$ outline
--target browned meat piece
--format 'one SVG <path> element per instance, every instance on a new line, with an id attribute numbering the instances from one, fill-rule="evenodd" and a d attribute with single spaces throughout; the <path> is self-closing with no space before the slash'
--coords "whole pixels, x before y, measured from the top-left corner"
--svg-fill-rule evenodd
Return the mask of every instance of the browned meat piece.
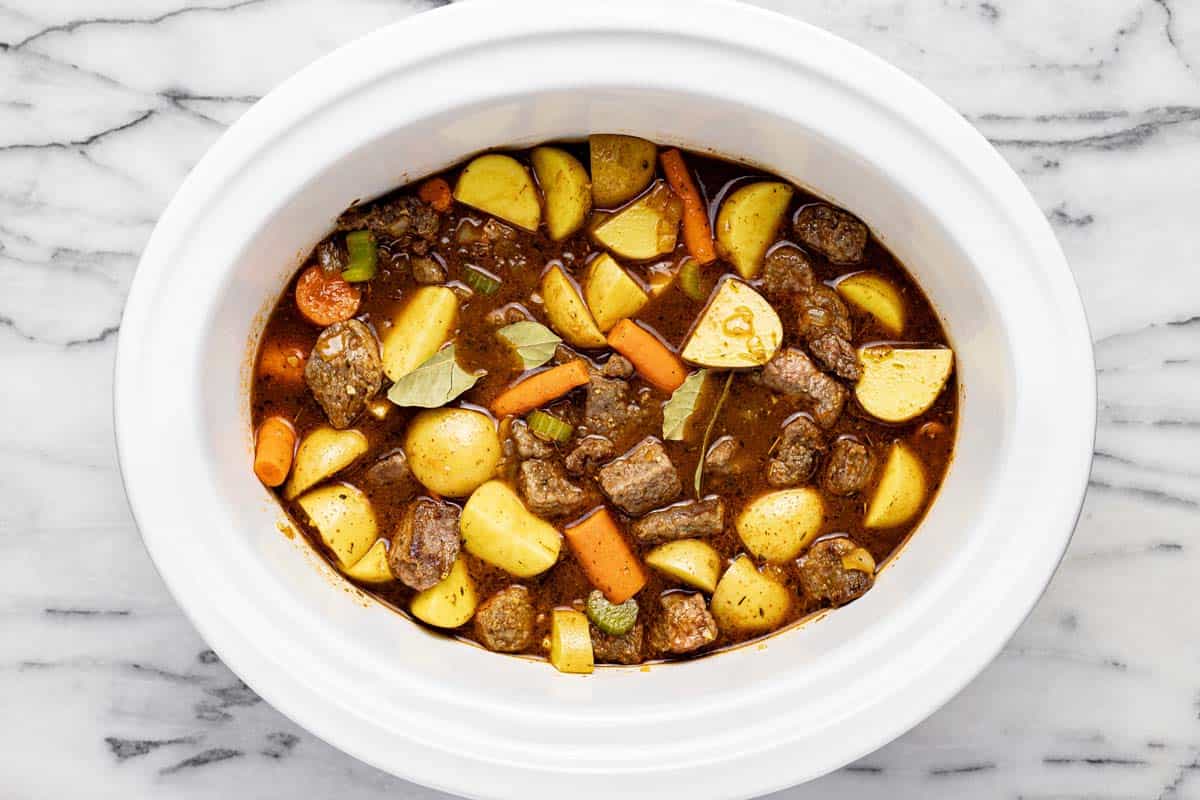
<path id="1" fill-rule="evenodd" d="M 351 207 L 338 218 L 337 227 L 341 232 L 368 229 L 376 234 L 396 241 L 401 249 L 407 249 L 419 254 L 425 253 L 436 238 L 440 225 L 440 218 L 435 209 L 413 196 L 402 196 L 390 200 L 374 202 L 364 207 Z"/>
<path id="2" fill-rule="evenodd" d="M 477 639 L 488 649 L 499 652 L 520 652 L 527 649 L 532 641 L 534 633 L 535 611 L 528 590 L 523 586 L 511 586 L 496 593 L 478 607 L 474 617 L 474 628 Z"/>
<path id="3" fill-rule="evenodd" d="M 405 453 L 398 448 L 384 455 L 365 471 L 364 481 L 368 489 L 388 492 L 390 497 L 401 499 L 411 498 L 417 491 L 417 483 L 411 472 Z"/>
<path id="4" fill-rule="evenodd" d="M 679 539 L 715 536 L 724 530 L 725 518 L 725 505 L 719 497 L 711 497 L 703 500 L 686 502 L 650 513 L 632 523 L 630 530 L 634 538 L 642 545 L 652 545 Z"/>
<path id="5" fill-rule="evenodd" d="M 764 291 L 770 296 L 777 297 L 793 293 L 809 291 L 815 283 L 815 279 L 809 258 L 802 250 L 793 246 L 781 246 L 772 250 L 765 259 L 762 278 Z"/>
<path id="6" fill-rule="evenodd" d="M 643 412 L 626 381 L 618 378 L 607 378 L 594 371 L 587 388 L 583 425 L 588 433 L 615 439 L 619 433 L 628 427 L 635 426 Z"/>
<path id="7" fill-rule="evenodd" d="M 601 463 L 611 458 L 616 452 L 615 447 L 611 440 L 601 436 L 592 435 L 584 437 L 568 455 L 565 460 L 566 469 L 572 474 L 577 475 L 589 474 Z"/>
<path id="8" fill-rule="evenodd" d="M 590 629 L 594 658 L 597 662 L 629 665 L 641 663 L 643 659 L 642 652 L 644 636 L 644 625 L 639 622 L 625 634 L 618 636 L 607 634 L 592 625 Z"/>
<path id="9" fill-rule="evenodd" d="M 802 208 L 795 217 L 793 227 L 795 236 L 803 243 L 819 251 L 833 263 L 844 264 L 858 263 L 862 260 L 868 237 L 868 230 L 865 224 L 847 212 L 825 204 L 814 204 Z"/>
<path id="10" fill-rule="evenodd" d="M 683 491 L 678 474 L 659 441 L 653 438 L 647 438 L 633 448 L 630 452 L 600 469 L 597 478 L 602 490 L 614 504 L 624 512 L 632 516 L 639 516 L 674 500 Z"/>
<path id="11" fill-rule="evenodd" d="M 409 587 L 419 591 L 430 588 L 448 576 L 460 550 L 459 507 L 427 498 L 420 498 L 408 506 L 393 536 L 389 553 L 389 564 L 393 575 Z"/>
<path id="12" fill-rule="evenodd" d="M 874 562 L 868 553 L 847 537 L 840 536 L 819 541 L 811 546 L 805 555 L 797 560 L 800 588 L 806 596 L 839 607 L 863 595 L 872 586 L 874 577 Z"/>
<path id="13" fill-rule="evenodd" d="M 834 495 L 848 496 L 863 490 L 870 479 L 874 466 L 874 458 L 869 448 L 858 440 L 848 437 L 839 437 L 832 445 L 830 456 L 823 471 L 821 482 L 824 489 Z"/>
<path id="14" fill-rule="evenodd" d="M 557 463 L 543 459 L 530 459 L 521 463 L 518 473 L 518 482 L 520 491 L 530 511 L 539 516 L 550 518 L 570 515 L 579 510 L 586 500 L 586 496 L 583 490 L 568 480 Z"/>
<path id="15" fill-rule="evenodd" d="M 420 284 L 437 284 L 444 283 L 446 279 L 446 271 L 443 265 L 430 256 L 414 256 L 410 263 L 414 280 Z"/>
<path id="16" fill-rule="evenodd" d="M 656 652 L 678 654 L 689 653 L 716 640 L 718 633 L 716 622 L 708 610 L 703 595 L 673 592 L 660 596 L 661 613 L 655 620 L 650 632 L 650 645 Z"/>
<path id="17" fill-rule="evenodd" d="M 517 419 L 511 423 L 509 439 L 513 453 L 521 460 L 536 458 L 551 458 L 556 452 L 553 445 L 537 437 L 529 428 L 524 420 Z"/>
<path id="18" fill-rule="evenodd" d="M 626 358 L 617 354 L 613 354 L 605 363 L 602 367 L 601 373 L 604 377 L 613 378 L 629 379 L 633 375 L 635 370 L 633 364 Z"/>
<path id="19" fill-rule="evenodd" d="M 741 448 L 740 443 L 731 436 L 723 436 L 711 445 L 705 456 L 705 475 L 716 478 L 727 478 L 742 472 L 745 466 L 744 461 L 738 458 Z"/>
<path id="20" fill-rule="evenodd" d="M 317 260 L 322 269 L 328 272 L 341 272 L 345 270 L 348 264 L 348 255 L 343 247 L 333 238 L 328 238 L 320 243 L 317 248 Z"/>
<path id="21" fill-rule="evenodd" d="M 328 326 L 319 336 L 305 367 L 305 378 L 310 390 L 335 428 L 341 429 L 348 428 L 382 386 L 383 370 L 377 343 L 372 331 L 363 323 L 354 318 Z"/>
<path id="22" fill-rule="evenodd" d="M 818 425 L 827 429 L 833 426 L 841 415 L 847 396 L 845 388 L 835 380 L 816 368 L 804 352 L 796 348 L 787 348 L 782 350 L 762 368 L 760 380 L 763 384 L 776 391 L 798 398 L 807 405 Z"/>
<path id="23" fill-rule="evenodd" d="M 856 350 L 848 340 L 834 334 L 826 334 L 809 341 L 809 349 L 822 365 L 841 378 L 852 381 L 857 381 L 861 375 L 861 367 Z"/>
<path id="24" fill-rule="evenodd" d="M 767 482 L 774 487 L 782 487 L 793 486 L 807 481 L 811 476 L 826 446 L 821 430 L 809 417 L 802 415 L 794 418 L 784 426 L 773 456 L 767 463 Z"/>
<path id="25" fill-rule="evenodd" d="M 852 327 L 848 308 L 834 289 L 822 283 L 817 283 L 797 297 L 796 304 L 799 313 L 797 327 L 798 332 L 809 341 L 831 333 L 848 340 L 852 338 Z"/>

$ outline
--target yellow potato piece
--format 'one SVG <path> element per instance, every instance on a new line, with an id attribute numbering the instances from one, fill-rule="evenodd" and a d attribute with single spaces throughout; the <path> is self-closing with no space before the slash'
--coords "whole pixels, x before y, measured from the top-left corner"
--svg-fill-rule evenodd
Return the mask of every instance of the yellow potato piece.
<path id="1" fill-rule="evenodd" d="M 472 555 L 517 577 L 532 577 L 545 571 L 557 562 L 562 540 L 561 534 L 553 526 L 529 512 L 512 488 L 497 479 L 481 485 L 470 497 L 462 510 L 460 525 L 464 546 Z"/>
<path id="2" fill-rule="evenodd" d="M 635 260 L 646 260 L 672 252 L 676 245 L 682 213 L 682 203 L 663 181 L 659 181 L 648 193 L 633 203 L 602 220 L 592 231 L 592 238 L 599 244 L 618 256 Z"/>
<path id="3" fill-rule="evenodd" d="M 893 335 L 900 336 L 904 329 L 906 317 L 905 304 L 900 292 L 892 282 L 880 274 L 871 272 L 859 272 L 841 279 L 835 287 L 839 294 L 851 305 L 873 316 L 883 328 Z"/>
<path id="4" fill-rule="evenodd" d="M 315 489 L 300 497 L 296 502 L 317 530 L 323 542 L 335 556 L 339 567 L 345 570 L 355 563 L 366 554 L 377 538 L 377 522 L 370 502 L 364 493 L 352 485 L 342 483 L 330 485 Z"/>
<path id="5" fill-rule="evenodd" d="M 551 239 L 558 241 L 566 238 L 580 229 L 591 209 L 592 202 L 591 183 L 587 172 L 577 159 L 565 151 L 555 147 L 538 147 L 533 150 L 530 157 L 532 165 L 545 199 L 545 214 L 548 233 Z"/>
<path id="6" fill-rule="evenodd" d="M 946 385 L 953 366 L 953 351 L 947 348 L 915 349 L 899 348 L 883 345 L 861 347 L 858 353 L 863 372 L 855 387 L 855 395 L 862 408 L 876 418 L 888 422 L 903 422 L 915 418 L 930 408 Z"/>
<path id="7" fill-rule="evenodd" d="M 536 231 L 541 219 L 541 202 L 534 182 L 527 169 L 519 162 L 510 156 L 499 154 L 487 154 L 475 158 L 465 167 L 458 180 L 453 193 L 456 200 L 529 231 Z"/>
<path id="8" fill-rule="evenodd" d="M 720 574 L 721 558 L 718 552 L 708 543 L 694 539 L 669 542 L 657 547 L 645 555 L 645 563 L 658 571 L 687 585 L 709 593 L 714 591 Z"/>
<path id="9" fill-rule="evenodd" d="M 773 563 L 783 563 L 796 557 L 819 533 L 824 520 L 824 504 L 819 491 L 810 486 L 769 492 L 757 498 L 745 507 L 735 520 L 735 527 L 741 540 L 753 555 Z"/>
<path id="10" fill-rule="evenodd" d="M 728 276 L 720 282 L 685 342 L 681 355 L 684 360 L 699 366 L 722 369 L 756 367 L 767 363 L 777 352 L 782 342 L 783 332 L 781 321 L 774 308 L 760 295 L 746 283 Z"/>
<path id="11" fill-rule="evenodd" d="M 749 557 L 743 555 L 734 560 L 719 581 L 711 599 L 710 608 L 720 630 L 747 633 L 757 633 L 772 630 L 784 622 L 791 607 L 791 594 L 785 586 L 759 572 Z"/>
<path id="12" fill-rule="evenodd" d="M 395 381 L 408 374 L 435 354 L 455 333 L 458 322 L 458 299 L 452 290 L 443 286 L 425 286 L 415 290 L 401 310 L 382 331 L 382 360 L 385 373 L 390 380 Z"/>
<path id="13" fill-rule="evenodd" d="M 588 621 L 585 615 L 578 611 L 567 609 L 554 609 L 551 618 L 551 640 L 550 661 L 555 668 L 564 673 L 585 674 L 592 673 L 594 668 L 594 657 Z"/>
<path id="14" fill-rule="evenodd" d="M 605 337 L 598 327 L 584 301 L 573 284 L 560 267 L 555 265 L 546 272 L 541 283 L 541 292 L 545 311 L 551 326 L 571 345 L 581 348 L 600 348 L 608 346 Z"/>
<path id="15" fill-rule="evenodd" d="M 654 143 L 632 136 L 608 134 L 596 134 L 589 137 L 590 162 L 592 178 L 592 196 L 596 206 L 602 208 L 612 208 L 636 196 L 649 184 L 654 174 L 657 155 L 657 149 Z"/>
<path id="16" fill-rule="evenodd" d="M 463 560 L 460 558 L 455 561 L 448 576 L 436 585 L 415 595 L 410 603 L 410 611 L 415 617 L 433 626 L 450 629 L 459 627 L 469 621 L 475 612 L 478 602 L 476 587 Z"/>
<path id="17" fill-rule="evenodd" d="M 388 550 L 386 541 L 380 538 L 370 548 L 365 555 L 344 571 L 348 577 L 365 583 L 376 584 L 388 583 L 395 580 L 388 563 Z"/>
<path id="18" fill-rule="evenodd" d="M 584 298 L 600 331 L 607 332 L 620 320 L 636 315 L 648 302 L 649 297 L 639 284 L 609 254 L 602 254 L 589 264 L 583 288 Z"/>
<path id="19" fill-rule="evenodd" d="M 924 505 L 927 493 L 927 483 L 924 465 L 916 454 L 904 443 L 897 441 L 893 445 L 878 485 L 867 509 L 864 525 L 869 528 L 888 528 L 901 525 L 912 519 Z"/>
<path id="20" fill-rule="evenodd" d="M 790 185 L 780 182 L 757 182 L 737 189 L 722 202 L 716 221 L 717 248 L 721 257 L 733 264 L 741 276 L 747 279 L 754 279 L 761 270 L 767 250 L 775 242 L 794 190 Z"/>
<path id="21" fill-rule="evenodd" d="M 409 423 L 405 436 L 404 451 L 413 474 L 420 483 L 438 494 L 450 497 L 465 497 L 495 475 L 501 456 L 501 445 L 494 421 L 482 412 L 459 408 L 440 408 L 420 412 Z"/>
<path id="22" fill-rule="evenodd" d="M 369 443 L 365 436 L 357 429 L 337 430 L 327 426 L 322 426 L 311 431 L 305 436 L 298 447 L 292 472 L 284 491 L 285 498 L 292 500 L 308 489 L 332 476 L 352 463 L 369 449 Z"/>

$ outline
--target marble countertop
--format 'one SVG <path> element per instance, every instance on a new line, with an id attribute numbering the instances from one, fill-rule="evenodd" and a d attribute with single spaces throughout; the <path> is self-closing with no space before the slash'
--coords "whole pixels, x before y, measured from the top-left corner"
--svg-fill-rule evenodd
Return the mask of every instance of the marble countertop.
<path id="1" fill-rule="evenodd" d="M 289 73 L 351 38 L 431 5 L 416 0 L 0 0 L 0 563 L 0 796 L 7 798 L 435 797 L 439 794 L 387 776 L 323 744 L 261 701 L 210 652 L 166 591 L 143 549 L 122 493 L 111 428 L 111 372 L 121 308 L 141 248 L 177 185 L 222 130 Z M 805 18 L 876 52 L 928 84 L 975 123 L 1017 170 L 1056 229 L 1080 285 L 1093 329 L 1099 366 L 1100 418 L 1091 488 L 1069 553 L 1044 598 L 997 660 L 946 707 L 899 740 L 839 772 L 784 796 L 923 798 L 931 796 L 1161 798 L 1200 797 L 1200 603 L 1188 594 L 1200 568 L 1200 269 L 1195 237 L 1200 209 L 1200 2 L 1170 0 L 770 0 L 762 4 Z"/>

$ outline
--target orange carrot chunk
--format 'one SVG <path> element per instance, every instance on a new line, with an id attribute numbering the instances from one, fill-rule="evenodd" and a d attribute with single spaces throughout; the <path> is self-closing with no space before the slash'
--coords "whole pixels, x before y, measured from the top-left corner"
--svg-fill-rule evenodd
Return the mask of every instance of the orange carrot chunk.
<path id="1" fill-rule="evenodd" d="M 682 202 L 684 210 L 682 224 L 684 242 L 689 254 L 702 265 L 710 263 L 716 259 L 715 246 L 706 208 L 686 166 L 680 151 L 675 148 L 662 152 L 660 159 L 669 185 Z"/>
<path id="2" fill-rule="evenodd" d="M 291 424 L 283 417 L 273 416 L 268 418 L 260 425 L 257 437 L 254 470 L 259 479 L 268 487 L 277 487 L 285 481 L 291 469 L 296 439 L 296 434 Z"/>
<path id="3" fill-rule="evenodd" d="M 361 293 L 359 289 L 346 281 L 337 273 L 326 272 L 319 266 L 314 265 L 302 272 L 296 284 L 295 297 L 297 306 L 301 312 L 310 322 L 324 327 L 350 319 L 358 310 L 361 300 Z"/>
<path id="4" fill-rule="evenodd" d="M 278 338 L 271 338 L 263 342 L 259 355 L 257 373 L 259 377 L 268 377 L 278 383 L 296 386 L 303 385 L 307 350 L 301 347 L 298 343 Z"/>
<path id="5" fill-rule="evenodd" d="M 451 209 L 453 199 L 451 187 L 443 178 L 433 178 L 422 183 L 418 190 L 418 197 L 439 212 L 445 212 Z"/>
<path id="6" fill-rule="evenodd" d="M 600 509 L 577 524 L 564 529 L 564 535 L 576 559 L 592 584 L 603 593 L 611 603 L 620 604 L 637 594 L 647 582 L 646 573 L 608 510 L 602 506 Z"/>
<path id="7" fill-rule="evenodd" d="M 566 363 L 532 375 L 507 389 L 492 402 L 491 411 L 498 417 L 523 414 L 562 396 L 573 389 L 589 383 L 589 376 L 586 363 L 581 359 L 574 359 Z"/>
<path id="8" fill-rule="evenodd" d="M 630 361 L 645 380 L 662 391 L 671 393 L 681 385 L 687 376 L 687 372 L 681 360 L 651 333 L 629 319 L 623 319 L 610 331 L 607 340 L 611 347 Z"/>

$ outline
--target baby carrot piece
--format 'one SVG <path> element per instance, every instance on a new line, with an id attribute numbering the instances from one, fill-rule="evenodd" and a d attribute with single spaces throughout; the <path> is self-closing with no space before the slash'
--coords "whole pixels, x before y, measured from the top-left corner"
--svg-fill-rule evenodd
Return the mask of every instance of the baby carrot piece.
<path id="1" fill-rule="evenodd" d="M 302 314 L 312 323 L 324 327 L 350 319 L 358 310 L 361 299 L 360 289 L 345 281 L 339 274 L 326 272 L 319 266 L 314 265 L 305 270 L 298 279 L 295 291 L 295 297 L 297 305 Z"/>
<path id="2" fill-rule="evenodd" d="M 523 414 L 563 395 L 575 388 L 586 384 L 590 381 L 587 366 L 583 359 L 574 359 L 566 363 L 535 374 L 510 387 L 494 400 L 491 407 L 492 412 L 498 417 Z"/>
<path id="3" fill-rule="evenodd" d="M 608 510 L 602 506 L 600 509 L 577 524 L 564 529 L 564 535 L 575 557 L 592 584 L 601 591 L 611 603 L 620 604 L 637 594 L 648 581 L 645 572 Z"/>
<path id="4" fill-rule="evenodd" d="M 276 338 L 264 341 L 259 355 L 257 371 L 258 375 L 269 377 L 277 383 L 299 386 L 304 384 L 304 373 L 307 351 L 296 343 Z"/>
<path id="5" fill-rule="evenodd" d="M 670 149 L 661 153 L 660 159 L 669 185 L 682 202 L 684 210 L 682 224 L 684 241 L 689 254 L 701 265 L 710 263 L 716 259 L 716 251 L 706 208 L 686 166 L 680 151 L 676 149 Z"/>
<path id="6" fill-rule="evenodd" d="M 291 468 L 296 438 L 295 432 L 291 424 L 282 417 L 274 416 L 268 418 L 260 425 L 257 436 L 254 469 L 255 473 L 264 484 L 270 487 L 277 487 L 285 481 Z"/>
<path id="7" fill-rule="evenodd" d="M 442 178 L 433 178 L 422 183 L 418 190 L 418 197 L 439 212 L 447 212 L 451 207 L 453 200 L 451 186 Z"/>
<path id="8" fill-rule="evenodd" d="M 629 319 L 623 319 L 616 324 L 606 339 L 611 347 L 630 361 L 645 380 L 664 392 L 671 393 L 681 385 L 687 376 L 687 372 L 681 360 L 652 334 Z"/>

